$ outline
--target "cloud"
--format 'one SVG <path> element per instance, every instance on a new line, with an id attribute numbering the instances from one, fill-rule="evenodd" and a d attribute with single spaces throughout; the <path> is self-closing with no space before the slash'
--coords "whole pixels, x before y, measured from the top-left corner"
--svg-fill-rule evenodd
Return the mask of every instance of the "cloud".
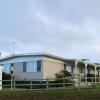
<path id="1" fill-rule="evenodd" d="M 62 56 L 69 58 L 88 58 L 92 60 L 93 61 L 100 61 L 99 59 L 100 55 L 99 53 L 100 47 L 99 49 L 100 39 L 100 15 L 99 11 L 100 9 L 99 5 L 100 1 L 98 0 L 46 0 L 29 0 L 31 1 L 24 0 L 20 1 L 20 0 L 15 1 L 11 0 L 8 2 L 1 1 L 1 7 L 0 5 L 1 10 L 0 23 L 0 34 L 2 38 L 1 40 L 0 38 L 1 51 L 6 52 L 10 52 L 12 51 L 11 46 L 12 48 L 12 41 L 16 41 L 16 45 L 15 48 L 17 53 L 28 52 L 47 52 Z"/>

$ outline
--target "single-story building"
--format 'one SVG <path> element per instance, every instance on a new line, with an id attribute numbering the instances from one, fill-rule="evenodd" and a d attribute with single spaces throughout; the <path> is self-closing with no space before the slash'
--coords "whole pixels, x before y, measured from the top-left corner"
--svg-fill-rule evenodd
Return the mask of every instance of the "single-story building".
<path id="1" fill-rule="evenodd" d="M 83 60 L 73 59 L 68 59 L 45 53 L 33 53 L 31 54 L 14 54 L 6 57 L 0 58 L 0 65 L 3 66 L 3 72 L 11 74 L 11 72 L 13 73 L 15 81 L 16 80 L 27 80 L 42 79 L 51 78 L 55 78 L 55 74 L 62 70 L 67 70 L 73 74 L 77 76 L 79 74 L 80 74 L 86 77 L 87 80 L 87 75 L 88 73 L 93 74 L 95 75 L 95 79 L 98 74 L 100 77 L 100 70 L 99 72 L 100 68 L 99 65 L 88 62 Z"/>

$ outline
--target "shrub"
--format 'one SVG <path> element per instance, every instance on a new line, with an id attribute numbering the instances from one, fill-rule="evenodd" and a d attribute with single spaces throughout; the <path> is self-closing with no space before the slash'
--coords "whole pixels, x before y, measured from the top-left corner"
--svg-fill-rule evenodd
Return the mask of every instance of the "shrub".
<path id="1" fill-rule="evenodd" d="M 74 82 L 71 78 L 71 73 L 66 70 L 61 70 L 61 71 L 56 74 L 55 73 L 56 78 L 55 83 L 64 83 L 62 82 L 67 83 L 74 83 Z M 64 86 L 68 86 L 72 84 L 67 84 Z M 64 84 L 61 84 L 57 86 L 62 86 Z"/>
<path id="2" fill-rule="evenodd" d="M 87 74 L 88 80 L 88 81 L 93 82 L 91 81 L 95 81 L 95 75 L 93 74 Z M 98 75 L 97 76 L 98 78 Z M 98 82 L 98 79 L 97 80 Z"/>
<path id="3" fill-rule="evenodd" d="M 71 73 L 66 70 L 61 70 L 60 72 L 55 74 L 56 78 L 63 78 L 71 76 Z"/>
<path id="4" fill-rule="evenodd" d="M 11 74 L 8 74 L 4 72 L 2 74 L 2 79 L 5 80 L 11 80 Z"/>

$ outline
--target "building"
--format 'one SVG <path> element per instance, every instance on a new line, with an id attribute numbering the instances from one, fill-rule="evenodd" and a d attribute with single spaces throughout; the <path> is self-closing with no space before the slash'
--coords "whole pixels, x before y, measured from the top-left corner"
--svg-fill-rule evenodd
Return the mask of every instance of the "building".
<path id="1" fill-rule="evenodd" d="M 99 64 L 95 64 L 91 63 L 88 61 L 84 60 L 72 59 L 68 59 L 64 58 L 49 54 L 43 53 L 34 53 L 32 54 L 16 54 L 1 58 L 0 61 L 0 65 L 3 66 L 3 72 L 10 74 L 13 73 L 15 80 L 27 80 L 42 79 L 51 78 L 55 78 L 55 74 L 62 70 L 67 70 L 72 73 L 72 74 L 76 76 L 80 74 L 80 75 L 85 76 L 86 82 L 87 80 L 87 74 L 94 74 L 95 76 L 95 81 L 98 74 L 99 77 L 100 75 L 100 69 Z"/>

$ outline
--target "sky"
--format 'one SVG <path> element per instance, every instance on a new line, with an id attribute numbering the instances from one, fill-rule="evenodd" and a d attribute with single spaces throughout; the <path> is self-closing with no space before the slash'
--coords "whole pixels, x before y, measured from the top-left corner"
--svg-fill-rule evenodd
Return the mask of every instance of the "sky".
<path id="1" fill-rule="evenodd" d="M 95 62 L 100 62 L 100 5 L 100 0 L 0 0 L 0 52 L 2 52 L 2 56 L 4 56 L 12 54 L 13 50 L 13 42 L 15 42 L 15 53 L 27 53 L 44 52 L 68 58 L 85 59 L 90 59 L 90 61 Z"/>

